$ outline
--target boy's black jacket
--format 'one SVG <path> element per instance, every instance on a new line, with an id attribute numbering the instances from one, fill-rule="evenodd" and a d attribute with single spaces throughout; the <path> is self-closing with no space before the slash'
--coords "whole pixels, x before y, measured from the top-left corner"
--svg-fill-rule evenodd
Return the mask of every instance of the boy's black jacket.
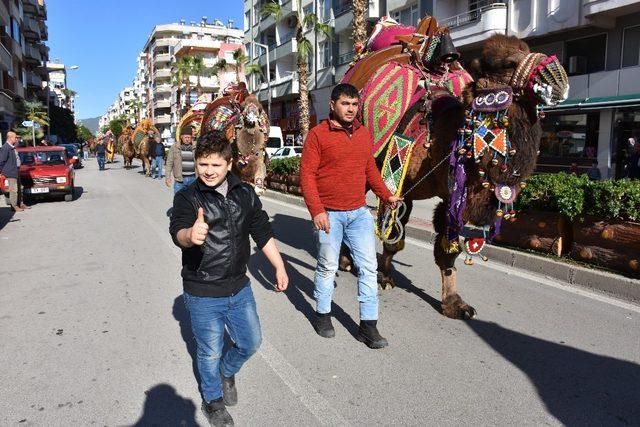
<path id="1" fill-rule="evenodd" d="M 175 244 L 179 246 L 176 238 L 179 230 L 192 227 L 197 218 L 198 207 L 203 207 L 205 220 L 210 227 L 204 245 L 182 248 L 182 273 L 184 290 L 192 295 L 210 297 L 221 297 L 233 295 L 242 289 L 249 281 L 246 273 L 250 252 L 249 234 L 261 250 L 273 236 L 268 216 L 262 209 L 262 205 L 253 188 L 248 184 L 241 182 L 234 174 L 227 174 L 228 190 L 226 198 L 212 187 L 208 187 L 198 179 L 192 184 L 175 194 L 170 224 L 170 233 Z"/>

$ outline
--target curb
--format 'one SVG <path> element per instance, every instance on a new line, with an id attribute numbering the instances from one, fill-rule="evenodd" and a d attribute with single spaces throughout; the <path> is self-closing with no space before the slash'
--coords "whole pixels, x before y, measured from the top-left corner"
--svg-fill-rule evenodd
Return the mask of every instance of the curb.
<path id="1" fill-rule="evenodd" d="M 572 285 L 602 292 L 620 298 L 636 302 L 640 302 L 640 280 L 634 279 L 600 270 L 575 265 L 555 260 L 538 255 L 509 248 L 487 245 L 483 252 L 493 261 L 547 278 L 557 280 Z M 407 237 L 430 244 L 435 242 L 435 232 L 427 226 L 412 224 L 411 219 L 405 228 Z M 302 197 L 278 192 L 270 188 L 265 196 L 261 197 L 307 208 Z"/>

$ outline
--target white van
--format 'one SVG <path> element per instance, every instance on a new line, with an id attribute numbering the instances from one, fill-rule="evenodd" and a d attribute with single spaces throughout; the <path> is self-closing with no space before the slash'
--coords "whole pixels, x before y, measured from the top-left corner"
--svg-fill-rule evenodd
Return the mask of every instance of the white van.
<path id="1" fill-rule="evenodd" d="M 269 157 L 273 156 L 280 148 L 284 147 L 284 140 L 281 128 L 277 126 L 270 126 L 269 137 L 266 146 L 266 151 Z"/>

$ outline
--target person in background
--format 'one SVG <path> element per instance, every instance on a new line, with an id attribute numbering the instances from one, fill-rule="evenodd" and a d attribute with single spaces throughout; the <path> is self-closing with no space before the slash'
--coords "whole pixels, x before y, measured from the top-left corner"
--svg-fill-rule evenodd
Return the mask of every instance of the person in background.
<path id="1" fill-rule="evenodd" d="M 95 149 L 97 159 L 99 167 L 99 170 L 105 170 L 106 147 L 105 144 L 104 138 L 101 138 L 98 142 Z"/>
<path id="2" fill-rule="evenodd" d="M 598 167 L 598 163 L 597 161 L 593 161 L 590 169 L 588 169 L 587 173 L 586 173 L 589 179 L 593 181 L 596 181 L 601 179 L 601 173 Z"/>
<path id="3" fill-rule="evenodd" d="M 166 177 L 165 182 L 168 187 L 171 187 L 172 176 L 175 181 L 173 186 L 174 194 L 195 181 L 197 176 L 193 154 L 194 147 L 193 145 L 192 126 L 184 126 L 181 130 L 180 141 L 173 144 L 168 152 L 166 166 Z"/>
<path id="4" fill-rule="evenodd" d="M 578 175 L 579 174 L 578 165 L 576 162 L 572 162 L 570 166 L 569 173 L 574 175 Z"/>
<path id="5" fill-rule="evenodd" d="M 9 200 L 12 210 L 16 212 L 20 212 L 30 208 L 22 202 L 22 188 L 19 175 L 20 159 L 15 147 L 18 141 L 17 134 L 11 130 L 7 134 L 6 143 L 0 147 L 0 174 L 3 175 L 8 182 L 9 192 Z"/>
<path id="6" fill-rule="evenodd" d="M 152 161 L 151 165 L 152 171 L 152 175 L 153 179 L 161 179 L 163 175 L 164 154 L 164 147 L 159 136 L 156 136 L 152 142 L 150 148 L 150 154 Z"/>

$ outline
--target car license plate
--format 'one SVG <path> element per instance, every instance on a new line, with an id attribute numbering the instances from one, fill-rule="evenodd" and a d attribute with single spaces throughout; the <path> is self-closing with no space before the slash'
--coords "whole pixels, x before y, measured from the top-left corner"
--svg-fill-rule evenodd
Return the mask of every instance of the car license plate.
<path id="1" fill-rule="evenodd" d="M 49 188 L 47 187 L 41 187 L 39 188 L 31 188 L 30 191 L 31 194 L 38 194 L 47 193 L 49 192 Z"/>

